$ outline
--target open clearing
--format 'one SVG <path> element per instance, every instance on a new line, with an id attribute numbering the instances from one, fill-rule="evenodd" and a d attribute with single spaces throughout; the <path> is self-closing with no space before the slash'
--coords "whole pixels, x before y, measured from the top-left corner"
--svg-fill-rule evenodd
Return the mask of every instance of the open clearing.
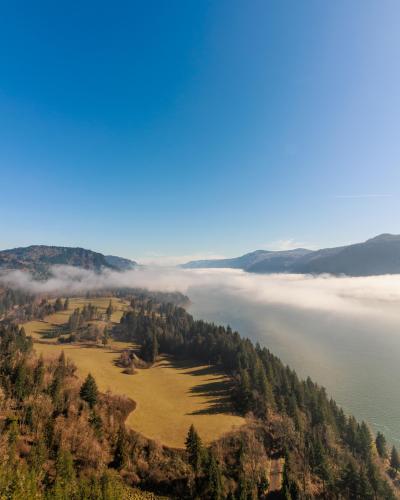
<path id="1" fill-rule="evenodd" d="M 59 326 L 66 323 L 74 310 L 78 308 L 81 309 L 86 305 L 91 304 L 98 307 L 104 313 L 111 299 L 114 309 L 114 311 L 111 317 L 112 322 L 117 323 L 119 322 L 122 316 L 123 312 L 128 306 L 123 300 L 113 297 L 101 298 L 73 298 L 69 299 L 69 306 L 68 310 L 62 311 L 49 315 L 43 321 L 39 320 L 31 321 L 23 324 L 26 334 L 38 340 L 43 339 L 43 334 L 53 330 Z M 57 343 L 57 339 L 44 339 L 48 342 Z"/>
<path id="2" fill-rule="evenodd" d="M 127 425 L 145 436 L 172 447 L 183 447 L 189 426 L 193 423 L 203 440 L 207 443 L 244 424 L 246 420 L 230 413 L 230 406 L 227 392 L 229 383 L 228 377 L 210 367 L 191 363 L 178 362 L 168 356 L 161 356 L 159 360 L 152 368 L 139 370 L 135 375 L 126 375 L 114 364 L 121 350 L 130 344 L 115 341 L 105 348 L 53 343 L 35 343 L 35 350 L 47 357 L 58 356 L 62 350 L 77 365 L 79 377 L 84 378 L 90 372 L 95 378 L 100 390 L 128 396 L 137 403 L 136 409 L 128 416 Z M 50 324 L 50 329 L 61 317 L 62 312 L 48 317 L 45 322 L 31 322 L 24 325 L 27 333 L 32 334 L 37 339 L 41 337 L 39 328 L 44 329 Z M 101 307 L 97 301 L 102 300 L 102 306 L 107 307 L 110 299 L 70 299 L 70 310 L 89 302 Z M 121 302 L 114 318 L 120 317 L 126 305 Z M 69 313 L 64 313 L 64 322 L 68 319 Z M 117 300 L 113 298 L 113 304 L 117 307 Z"/>

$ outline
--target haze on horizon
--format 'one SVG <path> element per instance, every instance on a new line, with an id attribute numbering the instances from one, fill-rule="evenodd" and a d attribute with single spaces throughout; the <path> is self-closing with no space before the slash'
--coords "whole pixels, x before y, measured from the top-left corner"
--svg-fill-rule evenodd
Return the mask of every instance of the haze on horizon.
<path id="1" fill-rule="evenodd" d="M 319 248 L 361 241 L 382 232 L 399 233 L 400 144 L 398 138 L 400 70 L 399 3 L 392 1 L 283 2 L 243 1 L 191 2 L 177 0 L 165 3 L 87 2 L 73 8 L 69 2 L 43 2 L 41 8 L 27 1 L 4 4 L 0 24 L 0 169 L 2 185 L 0 231 L 0 249 L 35 244 L 78 246 L 149 262 L 177 263 L 193 259 L 239 255 L 258 248 L 287 249 L 297 246 Z"/>

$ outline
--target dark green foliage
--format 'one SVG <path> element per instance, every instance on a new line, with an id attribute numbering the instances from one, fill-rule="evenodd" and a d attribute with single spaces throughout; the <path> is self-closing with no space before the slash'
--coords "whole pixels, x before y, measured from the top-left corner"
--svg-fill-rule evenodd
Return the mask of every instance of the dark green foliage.
<path id="1" fill-rule="evenodd" d="M 81 387 L 80 392 L 80 397 L 89 404 L 90 408 L 92 408 L 96 405 L 98 398 L 98 390 L 97 385 L 93 376 L 89 373 L 85 381 Z"/>
<path id="2" fill-rule="evenodd" d="M 192 424 L 189 429 L 187 437 L 185 442 L 187 455 L 189 464 L 191 465 L 195 473 L 195 474 L 199 474 L 201 470 L 202 466 L 202 462 L 203 452 L 202 443 L 200 437 Z"/>
<path id="3" fill-rule="evenodd" d="M 128 456 L 127 439 L 126 433 L 123 427 L 121 427 L 118 433 L 114 456 L 114 467 L 119 470 L 123 468 L 126 464 L 128 460 Z"/>
<path id="4" fill-rule="evenodd" d="M 377 451 L 380 457 L 382 458 L 386 458 L 387 456 L 386 439 L 384 435 L 380 432 L 378 431 L 375 442 Z"/>
<path id="5" fill-rule="evenodd" d="M 64 309 L 63 303 L 62 302 L 60 298 L 57 298 L 54 304 L 55 313 L 56 312 L 58 312 Z"/>
<path id="6" fill-rule="evenodd" d="M 397 449 L 393 445 L 391 452 L 390 462 L 390 466 L 397 472 L 400 468 L 400 458 Z"/>
<path id="7" fill-rule="evenodd" d="M 207 497 L 211 500 L 220 500 L 222 497 L 222 484 L 221 473 L 220 468 L 214 453 L 211 449 L 209 456 L 206 473 L 206 491 Z"/>
<path id="8" fill-rule="evenodd" d="M 152 332 L 148 332 L 144 339 L 142 343 L 142 347 L 140 353 L 141 357 L 146 361 L 151 363 L 155 362 L 158 355 L 158 341 L 157 336 L 155 331 L 150 331 Z"/>
<path id="9" fill-rule="evenodd" d="M 110 320 L 114 310 L 112 305 L 112 301 L 110 300 L 109 304 L 106 310 L 106 316 L 108 320 L 109 322 Z"/>

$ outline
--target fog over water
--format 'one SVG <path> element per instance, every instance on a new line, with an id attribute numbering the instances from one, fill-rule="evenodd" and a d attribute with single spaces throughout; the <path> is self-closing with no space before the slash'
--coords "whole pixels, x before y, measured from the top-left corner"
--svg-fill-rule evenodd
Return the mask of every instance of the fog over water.
<path id="1" fill-rule="evenodd" d="M 106 270 L 100 274 L 80 269 L 60 266 L 53 269 L 53 278 L 37 283 L 26 273 L 14 271 L 2 277 L 6 283 L 33 291 L 81 293 L 87 290 L 125 286 L 144 287 L 151 290 L 180 291 L 188 295 L 192 301 L 189 310 L 195 317 L 224 324 L 229 324 L 243 335 L 267 347 L 304 377 L 308 376 L 326 387 L 328 392 L 349 412 L 371 424 L 375 430 L 382 430 L 390 441 L 400 444 L 400 275 L 357 278 L 322 276 L 316 277 L 297 275 L 258 275 L 236 270 L 216 269 L 208 270 L 186 270 L 174 268 L 141 268 L 123 273 Z"/>
<path id="2" fill-rule="evenodd" d="M 287 277 L 270 277 L 260 280 L 266 293 L 270 287 L 272 296 L 277 280 L 291 298 L 281 303 L 282 296 L 275 302 L 273 296 L 268 300 L 236 293 L 225 288 L 194 287 L 187 291 L 192 301 L 190 311 L 194 316 L 218 323 L 229 324 L 246 336 L 268 348 L 298 372 L 301 377 L 311 376 L 313 380 L 326 387 L 329 394 L 350 413 L 369 422 L 375 431 L 382 430 L 390 441 L 400 444 L 400 302 L 398 294 L 400 287 L 400 276 L 383 278 L 323 278 L 325 286 L 321 288 L 320 278 L 297 277 L 294 283 Z M 306 291 L 313 294 L 315 286 L 323 296 L 313 308 Z M 300 282 L 306 287 L 298 292 L 298 304 L 294 300 L 294 290 Z M 332 298 L 330 308 L 328 297 Z"/>

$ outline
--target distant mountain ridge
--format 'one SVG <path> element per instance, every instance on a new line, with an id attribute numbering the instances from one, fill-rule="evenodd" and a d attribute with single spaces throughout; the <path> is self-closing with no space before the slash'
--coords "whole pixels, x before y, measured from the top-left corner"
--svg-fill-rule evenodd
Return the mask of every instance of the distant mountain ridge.
<path id="1" fill-rule="evenodd" d="M 106 256 L 98 252 L 81 248 L 40 245 L 34 245 L 26 247 L 22 247 L 0 251 L 0 269 L 14 269 L 27 270 L 39 275 L 46 274 L 52 265 L 69 265 L 95 271 L 99 271 L 104 268 L 119 270 L 133 269 L 137 264 L 134 261 L 110 255 Z"/>
<path id="2" fill-rule="evenodd" d="M 314 251 L 305 249 L 300 249 L 285 251 L 274 251 L 258 250 L 236 258 L 198 261 L 194 261 L 184 264 L 182 268 L 226 268 L 241 269 L 248 272 L 261 273 L 330 274 L 336 275 L 363 276 L 389 274 L 400 274 L 400 235 L 382 234 L 364 242 L 340 247 L 322 249 Z"/>

